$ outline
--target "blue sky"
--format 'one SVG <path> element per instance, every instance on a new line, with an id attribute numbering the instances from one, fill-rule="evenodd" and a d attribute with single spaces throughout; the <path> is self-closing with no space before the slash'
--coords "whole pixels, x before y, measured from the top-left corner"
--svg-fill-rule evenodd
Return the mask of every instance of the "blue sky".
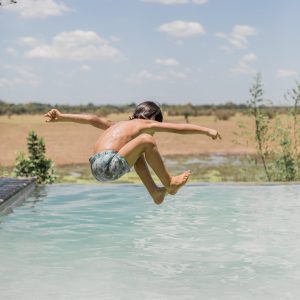
<path id="1" fill-rule="evenodd" d="M 0 100 L 17 103 L 33 101 L 48 103 L 82 104 L 90 102 L 98 104 L 122 104 L 147 100 L 153 100 L 163 103 L 217 104 L 232 101 L 236 103 L 244 103 L 249 97 L 249 87 L 256 73 L 262 73 L 266 97 L 272 99 L 275 104 L 285 104 L 284 94 L 295 85 L 295 80 L 299 79 L 300 61 L 300 41 L 298 37 L 300 2 L 296 0 L 225 0 L 92 0 L 86 1 L 72 0 L 19 0 L 17 5 L 9 5 L 0 8 Z"/>

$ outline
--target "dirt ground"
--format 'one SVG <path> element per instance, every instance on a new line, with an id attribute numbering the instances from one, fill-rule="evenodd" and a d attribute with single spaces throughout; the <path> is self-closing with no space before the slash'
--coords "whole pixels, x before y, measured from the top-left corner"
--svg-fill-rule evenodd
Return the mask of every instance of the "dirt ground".
<path id="1" fill-rule="evenodd" d="M 88 125 L 69 123 L 46 123 L 42 115 L 22 115 L 20 116 L 14 115 L 9 118 L 6 116 L 0 116 L 0 166 L 12 166 L 18 153 L 21 152 L 27 153 L 26 139 L 29 131 L 33 129 L 39 136 L 43 137 L 46 145 L 47 153 L 47 157 L 51 158 L 56 165 L 88 163 L 88 158 L 92 155 L 93 145 L 102 131 L 98 129 Z M 216 141 L 212 140 L 206 136 L 196 135 L 183 135 L 164 133 L 155 134 L 157 141 L 158 147 L 162 155 L 219 154 L 229 155 L 242 154 L 250 154 L 255 153 L 255 149 L 254 145 L 250 146 L 248 142 L 249 138 L 243 137 L 237 137 L 236 133 L 241 133 L 239 126 L 241 122 L 251 132 L 253 132 L 254 122 L 248 117 L 239 114 L 227 121 L 216 120 L 214 116 L 190 117 L 190 123 L 196 124 L 217 129 L 222 136 L 222 141 Z M 184 117 L 165 117 L 166 122 L 184 123 Z M 111 115 L 107 117 L 112 120 L 127 120 L 129 115 Z M 234 140 L 238 140 L 238 145 Z"/>

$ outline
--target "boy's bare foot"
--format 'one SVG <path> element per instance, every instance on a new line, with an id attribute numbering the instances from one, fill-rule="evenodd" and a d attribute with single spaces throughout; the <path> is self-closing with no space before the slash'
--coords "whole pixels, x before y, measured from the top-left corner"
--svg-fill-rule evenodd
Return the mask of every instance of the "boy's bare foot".
<path id="1" fill-rule="evenodd" d="M 163 201 L 166 195 L 167 191 L 165 187 L 158 187 L 154 193 L 152 193 L 152 197 L 155 203 L 157 204 L 161 204 Z"/>
<path id="2" fill-rule="evenodd" d="M 174 176 L 171 178 L 171 182 L 170 185 L 167 190 L 169 194 L 174 195 L 176 194 L 179 189 L 180 188 L 186 183 L 191 173 L 190 171 L 186 171 L 180 175 L 176 176 Z"/>

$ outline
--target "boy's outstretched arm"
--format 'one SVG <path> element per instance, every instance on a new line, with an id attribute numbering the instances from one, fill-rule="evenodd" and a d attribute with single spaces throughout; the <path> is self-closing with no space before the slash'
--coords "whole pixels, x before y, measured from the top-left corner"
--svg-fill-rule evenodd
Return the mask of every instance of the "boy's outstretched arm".
<path id="1" fill-rule="evenodd" d="M 87 114 L 64 114 L 60 112 L 60 111 L 56 109 L 52 109 L 47 113 L 43 116 L 46 117 L 46 122 L 72 122 L 84 124 L 89 124 L 93 126 L 104 130 L 108 128 L 114 124 L 115 123 L 105 118 L 99 117 L 95 115 Z"/>
<path id="2" fill-rule="evenodd" d="M 213 139 L 221 139 L 221 135 L 219 134 L 217 130 L 197 125 L 191 124 L 184 124 L 166 123 L 162 122 L 162 123 L 154 121 L 150 121 L 148 125 L 146 131 L 149 131 L 150 133 L 161 132 L 168 132 L 180 134 L 204 134 L 212 138 Z"/>

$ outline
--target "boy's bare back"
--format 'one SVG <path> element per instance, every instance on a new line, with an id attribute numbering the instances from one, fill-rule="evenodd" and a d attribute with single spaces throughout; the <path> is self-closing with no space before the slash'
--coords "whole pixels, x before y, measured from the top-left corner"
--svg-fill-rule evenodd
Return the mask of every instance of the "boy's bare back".
<path id="1" fill-rule="evenodd" d="M 146 132 L 147 127 L 148 123 L 153 121 L 138 119 L 134 119 L 136 120 L 122 121 L 113 124 L 107 129 L 103 132 L 97 141 L 94 148 L 94 153 L 98 153 L 104 150 L 112 150 L 119 151 L 123 146 L 136 137 L 142 133 Z"/>

